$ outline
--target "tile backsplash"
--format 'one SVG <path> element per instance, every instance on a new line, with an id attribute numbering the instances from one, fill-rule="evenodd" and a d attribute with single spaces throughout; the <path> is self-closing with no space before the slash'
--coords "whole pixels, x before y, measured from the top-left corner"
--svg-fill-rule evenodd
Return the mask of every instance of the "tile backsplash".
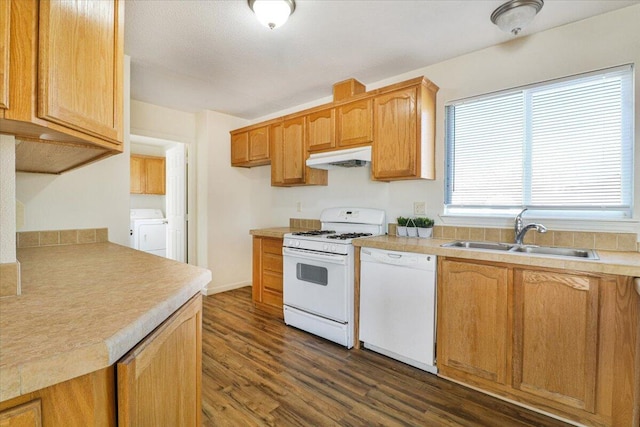
<path id="1" fill-rule="evenodd" d="M 62 230 L 17 232 L 17 247 L 20 248 L 63 245 L 93 243 L 108 242 L 108 228 L 100 228 L 96 229 L 80 229 Z"/>
<path id="2" fill-rule="evenodd" d="M 527 234 L 524 240 L 524 244 L 603 250 L 640 252 L 640 242 L 637 242 L 637 233 L 616 233 L 550 230 L 546 233 L 539 233 L 532 231 Z M 435 225 L 433 233 L 433 238 L 456 240 L 469 240 L 503 242 L 512 242 L 516 239 L 513 229 L 507 228 L 491 228 L 447 226 Z M 389 224 L 389 234 L 394 235 L 396 224 Z"/>

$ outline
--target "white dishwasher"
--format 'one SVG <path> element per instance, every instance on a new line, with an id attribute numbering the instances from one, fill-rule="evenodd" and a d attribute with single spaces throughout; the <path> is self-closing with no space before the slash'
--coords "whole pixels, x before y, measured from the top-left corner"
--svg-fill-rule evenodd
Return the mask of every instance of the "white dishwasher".
<path id="1" fill-rule="evenodd" d="M 366 348 L 432 373 L 437 373 L 435 362 L 436 290 L 436 256 L 425 254 L 400 252 L 366 248 L 361 248 L 360 301 L 360 315 L 359 338 Z"/>

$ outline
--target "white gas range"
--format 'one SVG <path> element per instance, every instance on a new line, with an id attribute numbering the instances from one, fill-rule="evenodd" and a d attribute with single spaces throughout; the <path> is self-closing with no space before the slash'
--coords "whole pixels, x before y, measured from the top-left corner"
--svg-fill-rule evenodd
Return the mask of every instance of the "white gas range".
<path id="1" fill-rule="evenodd" d="M 285 323 L 351 348 L 354 344 L 354 253 L 352 239 L 385 234 L 385 214 L 384 210 L 361 208 L 331 208 L 323 210 L 320 217 L 321 229 L 306 232 L 285 234 L 283 246 L 283 274 L 284 278 L 283 291 Z"/>

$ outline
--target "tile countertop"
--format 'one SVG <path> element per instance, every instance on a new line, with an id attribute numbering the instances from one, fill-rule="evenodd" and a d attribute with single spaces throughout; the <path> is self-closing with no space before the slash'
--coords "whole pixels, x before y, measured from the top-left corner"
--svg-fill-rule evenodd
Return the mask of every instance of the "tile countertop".
<path id="1" fill-rule="evenodd" d="M 21 264 L 22 295 L 0 298 L 0 402 L 5 400 L 89 373 L 112 365 L 186 302 L 211 281 L 211 274 L 209 270 L 180 263 L 111 243 L 93 243 L 18 249 L 17 257 Z"/>
<path id="2" fill-rule="evenodd" d="M 284 234 L 302 231 L 306 231 L 306 229 L 299 228 L 285 227 L 273 227 L 269 228 L 255 229 L 250 230 L 250 235 L 260 237 L 283 238 Z"/>
<path id="3" fill-rule="evenodd" d="M 455 248 L 442 248 L 442 244 L 454 241 L 450 239 L 421 238 L 409 237 L 399 237 L 387 235 L 383 236 L 355 239 L 353 242 L 354 246 L 384 249 L 399 251 L 425 253 L 442 256 L 508 263 L 544 267 L 566 269 L 578 271 L 619 275 L 635 277 L 640 277 L 640 252 L 623 252 L 596 250 L 600 260 L 583 260 L 564 257 L 515 253 L 507 253 L 488 250 Z"/>

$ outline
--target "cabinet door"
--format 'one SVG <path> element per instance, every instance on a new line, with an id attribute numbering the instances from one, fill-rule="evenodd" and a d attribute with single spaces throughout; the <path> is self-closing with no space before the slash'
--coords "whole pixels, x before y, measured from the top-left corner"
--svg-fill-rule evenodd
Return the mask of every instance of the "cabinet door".
<path id="1" fill-rule="evenodd" d="M 373 117 L 373 102 L 371 98 L 347 104 L 339 107 L 337 115 L 338 119 L 338 132 L 337 143 L 338 147 L 343 148 L 354 146 L 371 144 L 373 137 L 372 119 Z"/>
<path id="2" fill-rule="evenodd" d="M 585 276 L 529 270 L 516 270 L 514 286 L 514 351 L 513 382 L 514 388 L 570 406 L 594 412 L 595 408 L 598 341 L 598 279 Z"/>
<path id="3" fill-rule="evenodd" d="M 282 247 L 283 243 L 282 239 L 276 239 L 264 238 L 262 246 L 262 302 L 282 310 L 283 300 L 283 266 Z"/>
<path id="4" fill-rule="evenodd" d="M 130 194 L 144 194 L 146 185 L 145 172 L 145 163 L 144 158 L 134 156 L 130 156 Z"/>
<path id="5" fill-rule="evenodd" d="M 244 164 L 249 162 L 249 136 L 248 132 L 240 132 L 242 133 L 232 134 L 231 137 L 231 162 L 232 166 L 240 166 Z"/>
<path id="6" fill-rule="evenodd" d="M 35 400 L 0 412 L 0 426 L 5 427 L 42 427 L 41 402 L 39 398 Z"/>
<path id="7" fill-rule="evenodd" d="M 9 53 L 10 31 L 10 0 L 0 0 L 0 108 L 5 109 L 9 108 L 9 101 L 8 97 L 9 91 Z M 4 116 L 0 113 L 0 117 Z"/>
<path id="8" fill-rule="evenodd" d="M 124 6 L 119 0 L 92 1 L 88 0 L 52 0 L 40 2 L 38 73 L 38 117 L 121 144 L 123 136 L 121 119 L 122 115 L 123 41 L 123 22 Z"/>
<path id="9" fill-rule="evenodd" d="M 284 162 L 283 129 L 283 125 L 281 123 L 270 126 L 270 137 L 269 139 L 270 143 L 271 165 L 271 186 L 284 186 L 284 178 L 283 174 Z"/>
<path id="10" fill-rule="evenodd" d="M 264 160 L 269 161 L 269 126 L 264 126 L 257 129 L 254 129 L 249 132 L 249 161 L 254 162 Z"/>
<path id="11" fill-rule="evenodd" d="M 275 238 L 253 237 L 253 269 L 252 276 L 253 280 L 252 289 L 252 297 L 255 305 L 275 315 L 282 317 L 283 299 L 283 262 L 282 251 L 283 239 Z"/>
<path id="12" fill-rule="evenodd" d="M 166 162 L 165 158 L 145 158 L 145 169 L 146 183 L 145 194 L 165 195 L 166 169 Z"/>
<path id="13" fill-rule="evenodd" d="M 304 137 L 305 133 L 305 117 L 290 119 L 283 122 L 283 182 L 286 184 L 299 184 L 304 183 L 306 166 L 305 162 L 306 158 Z"/>
<path id="14" fill-rule="evenodd" d="M 309 153 L 311 152 L 335 148 L 336 144 L 335 135 L 335 108 L 329 109 L 313 113 L 306 116 L 307 145 Z"/>
<path id="15" fill-rule="evenodd" d="M 508 345 L 510 334 L 508 323 L 508 268 L 463 262 L 442 260 L 438 283 L 438 332 L 437 361 L 440 371 L 445 375 L 465 380 L 470 376 L 506 385 L 507 375 Z"/>
<path id="16" fill-rule="evenodd" d="M 374 142 L 372 146 L 372 170 L 373 178 L 381 180 L 392 179 L 400 179 L 416 177 L 418 172 L 418 155 L 417 88 L 414 87 L 379 96 L 374 99 Z"/>
<path id="17" fill-rule="evenodd" d="M 116 369 L 117 373 L 118 424 L 122 427 L 169 426 L 201 426 L 201 397 L 202 339 L 201 335 L 202 307 L 201 296 L 198 294 L 182 307 L 117 363 Z"/>

